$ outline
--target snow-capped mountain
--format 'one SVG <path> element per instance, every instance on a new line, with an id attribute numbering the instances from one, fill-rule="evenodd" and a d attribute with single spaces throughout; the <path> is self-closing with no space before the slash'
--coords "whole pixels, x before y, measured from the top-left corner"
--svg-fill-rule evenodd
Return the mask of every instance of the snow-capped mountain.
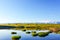
<path id="1" fill-rule="evenodd" d="M 52 24 L 60 24 L 60 21 L 40 21 L 40 23 L 44 23 L 47 24 L 45 23 Z"/>

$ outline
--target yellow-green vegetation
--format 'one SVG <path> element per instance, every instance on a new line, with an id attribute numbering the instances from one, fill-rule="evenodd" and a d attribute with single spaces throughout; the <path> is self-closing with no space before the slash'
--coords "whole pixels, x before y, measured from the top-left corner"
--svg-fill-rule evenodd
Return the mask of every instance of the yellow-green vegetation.
<path id="1" fill-rule="evenodd" d="M 60 34 L 60 30 L 59 32 L 56 32 L 56 34 Z"/>
<path id="2" fill-rule="evenodd" d="M 48 35 L 50 33 L 48 32 L 39 32 L 38 35 L 40 37 L 44 37 Z"/>
<path id="3" fill-rule="evenodd" d="M 21 30 L 24 31 L 26 31 L 26 29 Z"/>
<path id="4" fill-rule="evenodd" d="M 17 34 L 17 32 L 11 32 L 11 34 Z"/>
<path id="5" fill-rule="evenodd" d="M 32 33 L 36 33 L 36 31 L 32 31 Z"/>
<path id="6" fill-rule="evenodd" d="M 12 40 L 19 40 L 21 37 L 22 36 L 12 36 Z"/>
<path id="7" fill-rule="evenodd" d="M 32 32 L 27 31 L 29 32 L 26 32 L 26 34 L 30 34 Z"/>
<path id="8" fill-rule="evenodd" d="M 31 23 L 14 23 L 10 24 L 2 24 L 5 26 L 12 26 L 17 28 L 18 30 L 19 28 L 23 29 L 23 28 L 27 30 L 49 30 L 51 28 L 55 28 L 59 30 L 60 30 L 60 24 L 43 24 Z"/>
<path id="9" fill-rule="evenodd" d="M 34 37 L 38 35 L 38 34 L 34 32 L 30 33 L 33 35 L 31 36 L 35 36 Z"/>

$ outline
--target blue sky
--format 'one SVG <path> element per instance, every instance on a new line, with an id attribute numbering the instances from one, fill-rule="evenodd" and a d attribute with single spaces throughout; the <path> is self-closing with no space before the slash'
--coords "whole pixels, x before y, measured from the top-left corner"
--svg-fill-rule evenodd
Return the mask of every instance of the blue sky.
<path id="1" fill-rule="evenodd" d="M 53 21 L 60 21 L 60 0 L 0 0 L 0 23 L 11 23 L 24 22 L 37 22 L 46 21 L 44 22 Z"/>

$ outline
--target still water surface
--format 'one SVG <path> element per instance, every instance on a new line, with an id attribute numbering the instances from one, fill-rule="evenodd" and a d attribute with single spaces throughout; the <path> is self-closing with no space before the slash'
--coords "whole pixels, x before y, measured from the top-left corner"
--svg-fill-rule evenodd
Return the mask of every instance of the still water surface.
<path id="1" fill-rule="evenodd" d="M 21 37 L 21 39 L 19 40 L 60 40 L 60 34 L 50 33 L 48 36 L 44 37 L 40 37 L 38 36 L 34 37 L 30 34 L 25 34 L 27 33 L 20 30 L 9 30 L 3 29 L 5 30 L 0 30 L 0 40 L 12 40 L 11 37 L 14 35 L 12 34 L 10 33 L 13 32 L 17 32 L 17 34 L 13 34 L 16 35 L 20 35 Z M 30 31 L 29 29 L 28 31 Z M 38 30 L 37 32 L 39 32 Z"/>

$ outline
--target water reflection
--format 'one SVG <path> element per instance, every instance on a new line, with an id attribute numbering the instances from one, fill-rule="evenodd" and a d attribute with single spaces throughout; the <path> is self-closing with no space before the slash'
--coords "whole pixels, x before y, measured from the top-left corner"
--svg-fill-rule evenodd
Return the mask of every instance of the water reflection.
<path id="1" fill-rule="evenodd" d="M 0 30 L 0 40 L 12 40 L 12 38 L 10 37 L 15 36 L 17 35 L 22 37 L 18 40 L 60 40 L 60 34 L 53 33 L 49 33 L 48 37 L 47 35 L 44 37 L 34 36 L 36 37 L 32 36 L 32 32 L 36 33 L 37 33 L 42 31 L 31 30 L 27 30 L 24 32 L 21 30 Z M 17 32 L 17 34 L 11 34 L 11 32 Z M 26 32 L 31 32 L 30 34 L 26 34 Z"/>

